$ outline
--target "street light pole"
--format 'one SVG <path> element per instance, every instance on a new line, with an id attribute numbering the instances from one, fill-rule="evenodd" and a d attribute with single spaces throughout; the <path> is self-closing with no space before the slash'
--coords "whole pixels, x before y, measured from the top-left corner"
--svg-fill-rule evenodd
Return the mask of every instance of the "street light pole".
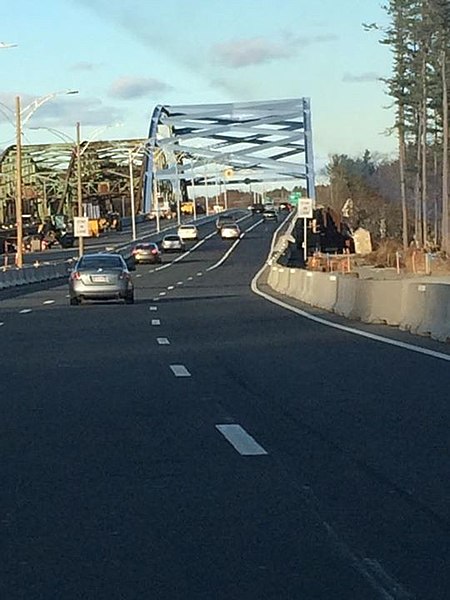
<path id="1" fill-rule="evenodd" d="M 77 166 L 77 216 L 82 218 L 83 214 L 82 181 L 81 158 L 81 131 L 80 122 L 76 122 L 76 144 Z M 78 239 L 78 253 L 80 258 L 84 253 L 84 239 L 81 234 Z"/>
<path id="2" fill-rule="evenodd" d="M 132 236 L 132 240 L 135 241 L 137 236 L 136 233 L 135 207 L 134 185 L 133 166 L 133 161 L 134 157 L 131 149 L 129 151 L 129 171 L 130 191 L 131 213 Z"/>
<path id="3" fill-rule="evenodd" d="M 21 105 L 20 96 L 16 96 L 16 202 L 15 206 L 16 210 L 16 224 L 17 229 L 16 256 L 16 266 L 21 269 L 23 265 L 23 231 L 22 208 L 22 138 L 21 111 Z"/>

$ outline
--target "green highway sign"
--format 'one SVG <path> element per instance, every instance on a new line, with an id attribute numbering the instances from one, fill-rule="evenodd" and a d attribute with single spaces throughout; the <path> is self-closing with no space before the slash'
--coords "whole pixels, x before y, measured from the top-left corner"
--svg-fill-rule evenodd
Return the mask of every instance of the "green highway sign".
<path id="1" fill-rule="evenodd" d="M 294 205 L 297 205 L 299 200 L 303 197 L 302 196 L 301 192 L 294 192 L 289 195 L 289 202 Z"/>

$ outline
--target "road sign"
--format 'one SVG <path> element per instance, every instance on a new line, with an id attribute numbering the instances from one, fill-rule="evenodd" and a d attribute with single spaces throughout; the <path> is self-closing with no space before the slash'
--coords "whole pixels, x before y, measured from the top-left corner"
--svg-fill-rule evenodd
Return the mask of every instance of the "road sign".
<path id="1" fill-rule="evenodd" d="M 298 217 L 306 219 L 314 217 L 313 216 L 313 203 L 312 199 L 306 198 L 300 198 L 298 204 Z"/>
<path id="2" fill-rule="evenodd" d="M 74 217 L 74 237 L 90 237 L 89 226 L 89 217 Z"/>
<path id="3" fill-rule="evenodd" d="M 302 196 L 301 192 L 292 192 L 289 196 L 289 200 L 290 204 L 295 205 L 297 205 Z"/>

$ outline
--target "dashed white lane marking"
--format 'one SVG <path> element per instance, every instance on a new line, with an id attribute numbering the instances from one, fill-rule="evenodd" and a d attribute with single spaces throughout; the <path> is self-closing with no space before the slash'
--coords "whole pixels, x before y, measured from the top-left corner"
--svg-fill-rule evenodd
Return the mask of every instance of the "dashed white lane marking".
<path id="1" fill-rule="evenodd" d="M 55 300 L 47 300 L 43 302 L 43 305 L 50 305 L 55 303 Z"/>
<path id="2" fill-rule="evenodd" d="M 23 309 L 19 311 L 19 314 L 27 314 L 32 312 L 32 309 Z"/>
<path id="3" fill-rule="evenodd" d="M 234 250 L 248 232 L 252 231 L 256 227 L 265 221 L 260 220 L 250 227 L 244 232 L 240 236 L 230 247 L 227 251 L 221 258 L 218 262 L 207 268 L 208 272 L 213 270 L 221 266 Z"/>
<path id="4" fill-rule="evenodd" d="M 198 277 L 204 276 L 203 275 L 203 273 L 201 272 L 199 272 L 195 275 Z"/>
<path id="5" fill-rule="evenodd" d="M 183 285 L 184 282 L 183 281 L 179 281 L 178 280 L 177 285 Z"/>
<path id="6" fill-rule="evenodd" d="M 0 327 L 4 325 L 4 322 L 0 322 Z"/>
<path id="7" fill-rule="evenodd" d="M 160 326 L 161 322 L 160 323 L 160 319 L 152 319 L 151 321 L 151 325 L 154 326 Z"/>
<path id="8" fill-rule="evenodd" d="M 137 278 L 141 278 L 142 276 L 142 274 L 136 274 L 135 277 Z"/>
<path id="9" fill-rule="evenodd" d="M 171 285 L 167 287 L 167 290 L 172 290 L 176 287 L 172 285 Z"/>
<path id="10" fill-rule="evenodd" d="M 192 281 L 193 279 L 192 275 L 191 277 L 190 275 L 187 279 L 188 281 Z"/>
<path id="11" fill-rule="evenodd" d="M 170 365 L 170 368 L 176 377 L 189 377 L 192 375 L 184 365 L 180 365 L 176 364 L 174 365 Z"/>
<path id="12" fill-rule="evenodd" d="M 164 296 L 167 294 L 165 293 L 167 292 L 163 291 L 159 293 L 159 296 Z"/>
<path id="13" fill-rule="evenodd" d="M 235 449 L 238 452 L 242 455 L 246 456 L 267 455 L 267 451 L 249 434 L 239 424 L 220 424 L 215 427 Z"/>
<path id="14" fill-rule="evenodd" d="M 157 311 L 158 309 L 158 307 L 156 306 L 150 306 L 149 309 L 151 311 Z"/>
<path id="15" fill-rule="evenodd" d="M 154 302 L 158 302 L 160 299 L 159 297 L 155 297 L 151 300 Z"/>
<path id="16" fill-rule="evenodd" d="M 158 337 L 157 339 L 157 343 L 160 345 L 170 345 L 170 342 L 168 338 L 164 337 Z"/>

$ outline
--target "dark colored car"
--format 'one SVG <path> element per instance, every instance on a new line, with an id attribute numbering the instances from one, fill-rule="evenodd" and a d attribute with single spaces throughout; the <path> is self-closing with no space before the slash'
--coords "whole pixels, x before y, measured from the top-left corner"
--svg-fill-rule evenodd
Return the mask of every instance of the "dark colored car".
<path id="1" fill-rule="evenodd" d="M 251 212 L 254 214 L 260 214 L 264 213 L 265 209 L 264 205 L 259 203 L 254 203 L 251 208 Z"/>
<path id="2" fill-rule="evenodd" d="M 277 213 L 276 210 L 272 209 L 265 209 L 264 213 L 263 214 L 263 219 L 266 221 L 272 220 L 273 221 L 277 221 L 278 219 Z"/>
<path id="3" fill-rule="evenodd" d="M 132 255 L 136 264 L 150 263 L 154 264 L 157 263 L 161 263 L 161 255 L 157 244 L 152 242 L 148 242 L 146 243 L 139 243 L 134 246 L 132 250 Z"/>

